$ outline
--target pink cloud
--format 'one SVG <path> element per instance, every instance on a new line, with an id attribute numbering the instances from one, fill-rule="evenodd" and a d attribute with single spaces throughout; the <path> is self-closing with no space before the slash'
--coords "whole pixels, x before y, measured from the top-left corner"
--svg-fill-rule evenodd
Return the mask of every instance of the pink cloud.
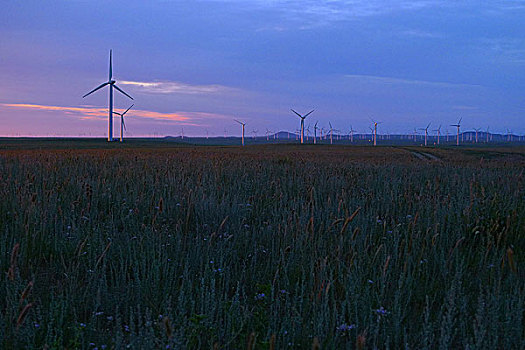
<path id="1" fill-rule="evenodd" d="M 226 116 L 212 113 L 194 112 L 182 112 L 166 113 L 137 109 L 132 109 L 128 114 L 129 117 L 135 117 L 160 121 L 177 122 L 181 124 L 198 126 L 199 124 L 195 121 L 206 119 L 221 119 L 226 118 Z M 30 104 L 4 104 L 0 104 L 1 107 L 28 110 L 51 111 L 55 111 L 64 113 L 68 115 L 78 116 L 82 120 L 104 120 L 107 118 L 108 112 L 106 108 L 102 108 L 91 106 L 71 107 Z M 120 113 L 124 111 L 124 109 L 115 109 L 115 111 Z"/>

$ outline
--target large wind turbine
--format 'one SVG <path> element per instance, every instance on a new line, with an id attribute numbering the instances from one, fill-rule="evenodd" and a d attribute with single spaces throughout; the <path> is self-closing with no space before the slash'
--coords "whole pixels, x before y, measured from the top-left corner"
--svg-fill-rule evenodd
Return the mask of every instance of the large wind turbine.
<path id="1" fill-rule="evenodd" d="M 425 140 L 425 146 L 427 146 L 428 130 L 428 129 L 430 125 L 430 123 L 429 123 L 426 128 L 420 128 L 420 130 L 424 130 L 425 132 L 425 137 L 424 142 Z"/>
<path id="2" fill-rule="evenodd" d="M 304 121 L 307 116 L 314 112 L 314 110 L 313 110 L 309 112 L 305 115 L 304 116 L 295 111 L 296 110 L 291 109 L 291 111 L 297 115 L 297 116 L 301 118 L 301 129 L 300 131 L 301 137 L 300 141 L 302 145 L 303 144 L 304 138 Z"/>
<path id="3" fill-rule="evenodd" d="M 83 96 L 84 98 L 105 86 L 109 84 L 109 99 L 108 134 L 108 141 L 113 141 L 113 88 L 114 88 L 126 96 L 133 100 L 133 98 L 118 87 L 115 80 L 112 80 L 112 50 L 110 50 L 109 73 L 109 77 L 108 81 L 102 84 Z"/>
<path id="4" fill-rule="evenodd" d="M 377 142 L 377 125 L 381 123 L 382 122 L 377 122 L 372 119 L 371 119 L 374 125 L 373 134 L 373 143 L 375 147 L 377 143 L 376 140 Z"/>
<path id="5" fill-rule="evenodd" d="M 459 137 L 461 122 L 462 118 L 460 118 L 457 124 L 449 125 L 452 126 L 457 127 L 457 141 L 456 143 L 458 147 L 459 145 Z"/>
<path id="6" fill-rule="evenodd" d="M 127 110 L 122 113 L 114 112 L 115 114 L 120 115 L 121 119 L 120 128 L 120 142 L 123 142 L 123 130 L 126 130 L 125 122 L 124 120 L 124 116 L 134 105 L 133 103 Z"/>
<path id="7" fill-rule="evenodd" d="M 242 126 L 242 146 L 244 146 L 244 142 L 245 128 L 246 123 L 243 123 L 235 119 L 234 120 Z"/>

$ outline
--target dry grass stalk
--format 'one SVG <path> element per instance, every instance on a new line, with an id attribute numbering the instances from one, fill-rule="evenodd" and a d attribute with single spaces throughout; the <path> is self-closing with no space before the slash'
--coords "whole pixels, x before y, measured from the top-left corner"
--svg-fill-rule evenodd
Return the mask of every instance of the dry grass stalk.
<path id="1" fill-rule="evenodd" d="M 351 216 L 346 219 L 340 232 L 340 234 L 343 234 L 346 230 L 348 225 L 357 215 L 361 209 L 361 207 L 358 207 L 353 213 Z"/>
<path id="2" fill-rule="evenodd" d="M 167 316 L 163 318 L 162 322 L 164 326 L 167 338 L 171 338 L 172 336 L 172 329 L 169 318 Z"/>
<path id="3" fill-rule="evenodd" d="M 21 295 L 20 302 L 21 303 L 28 297 L 31 291 L 33 286 L 33 282 L 31 281 L 30 281 L 24 290 Z"/>
<path id="4" fill-rule="evenodd" d="M 251 332 L 248 338 L 247 346 L 247 350 L 251 350 L 254 349 L 255 343 L 255 339 L 256 337 L 255 332 Z"/>
<path id="5" fill-rule="evenodd" d="M 272 335 L 270 338 L 269 346 L 269 350 L 275 350 L 275 346 L 276 336 L 277 335 L 273 334 Z"/>
<path id="6" fill-rule="evenodd" d="M 320 345 L 319 341 L 317 337 L 314 337 L 312 345 L 312 350 L 320 350 Z"/>
<path id="7" fill-rule="evenodd" d="M 512 272 L 516 273 L 517 271 L 516 265 L 515 264 L 513 255 L 514 255 L 513 249 L 509 247 L 507 250 L 507 257 L 509 264 L 509 266 Z"/>
<path id="8" fill-rule="evenodd" d="M 356 344 L 356 348 L 359 350 L 361 350 L 365 348 L 366 344 L 366 329 L 363 333 L 357 336 Z"/>
<path id="9" fill-rule="evenodd" d="M 34 305 L 34 303 L 29 303 L 23 308 L 19 315 L 17 319 L 16 326 L 17 324 L 17 329 L 22 325 L 29 312 L 29 311 Z"/>
<path id="10" fill-rule="evenodd" d="M 389 255 L 386 260 L 383 270 L 383 277 L 384 277 L 388 268 L 391 257 L 391 255 Z"/>
<path id="11" fill-rule="evenodd" d="M 100 264 L 104 257 L 111 245 L 111 242 L 109 242 L 104 250 L 98 259 L 95 266 L 96 267 Z"/>
<path id="12" fill-rule="evenodd" d="M 14 280 L 16 270 L 17 266 L 17 260 L 19 252 L 20 244 L 18 243 L 17 242 L 13 248 L 10 261 L 10 266 L 8 270 L 8 277 L 10 281 Z"/>

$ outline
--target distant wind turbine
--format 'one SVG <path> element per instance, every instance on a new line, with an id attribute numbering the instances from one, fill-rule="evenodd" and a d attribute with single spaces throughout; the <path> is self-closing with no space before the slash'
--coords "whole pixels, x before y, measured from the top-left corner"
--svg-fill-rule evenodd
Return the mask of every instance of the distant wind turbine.
<path id="1" fill-rule="evenodd" d="M 301 127 L 300 132 L 301 134 L 300 141 L 302 145 L 304 141 L 304 121 L 307 116 L 308 116 L 315 111 L 313 110 L 309 112 L 305 115 L 304 116 L 295 111 L 296 110 L 291 109 L 291 111 L 301 118 Z"/>
<path id="2" fill-rule="evenodd" d="M 84 98 L 107 85 L 109 85 L 109 101 L 108 132 L 108 140 L 109 142 L 113 141 L 113 88 L 120 92 L 126 96 L 133 100 L 133 98 L 118 87 L 115 80 L 112 80 L 112 50 L 110 50 L 109 71 L 109 77 L 108 81 L 102 84 L 83 96 Z"/>
<path id="3" fill-rule="evenodd" d="M 246 123 L 241 122 L 235 119 L 234 120 L 242 126 L 242 146 L 244 146 L 244 142 L 245 128 Z"/>
<path id="4" fill-rule="evenodd" d="M 426 128 L 420 128 L 420 130 L 424 130 L 425 132 L 425 137 L 424 142 L 425 140 L 425 146 L 427 146 L 428 130 L 428 129 L 430 125 L 430 123 L 429 123 Z"/>
<path id="5" fill-rule="evenodd" d="M 440 142 L 440 134 L 441 124 L 437 129 L 433 130 L 437 132 L 437 143 L 439 146 Z"/>
<path id="6" fill-rule="evenodd" d="M 330 144 L 333 144 L 333 128 L 330 122 L 329 121 L 330 129 Z"/>
<path id="7" fill-rule="evenodd" d="M 115 114 L 120 115 L 121 119 L 120 130 L 120 142 L 123 142 L 123 130 L 126 130 L 127 132 L 124 119 L 124 115 L 135 105 L 133 103 L 127 110 L 122 113 L 114 112 Z"/>
<path id="8" fill-rule="evenodd" d="M 457 124 L 449 125 L 452 126 L 457 127 L 457 140 L 456 145 L 459 146 L 459 137 L 461 122 L 462 118 L 460 118 Z"/>
<path id="9" fill-rule="evenodd" d="M 350 139 L 353 144 L 353 134 L 356 130 L 355 131 L 351 125 L 350 127 L 350 131 L 349 129 L 350 133 L 350 137 L 351 137 Z"/>
<path id="10" fill-rule="evenodd" d="M 314 144 L 316 144 L 317 135 L 317 131 L 318 127 L 317 128 L 318 122 L 317 120 L 314 126 Z"/>
<path id="11" fill-rule="evenodd" d="M 380 124 L 381 124 L 381 122 L 377 122 L 372 119 L 370 120 L 372 121 L 374 125 L 373 132 L 373 143 L 375 147 L 377 143 L 377 125 Z"/>
<path id="12" fill-rule="evenodd" d="M 480 128 L 474 128 L 475 132 L 476 132 L 475 137 L 475 142 L 478 143 L 478 132 L 482 129 Z"/>

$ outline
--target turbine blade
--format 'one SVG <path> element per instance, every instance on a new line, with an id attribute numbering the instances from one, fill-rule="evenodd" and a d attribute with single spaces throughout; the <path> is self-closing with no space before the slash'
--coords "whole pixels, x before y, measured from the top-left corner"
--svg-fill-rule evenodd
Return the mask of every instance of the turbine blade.
<path id="1" fill-rule="evenodd" d="M 123 116 L 122 115 L 123 120 L 122 118 L 122 123 L 125 131 L 127 131 L 126 125 L 125 124 L 125 120 Z"/>
<path id="2" fill-rule="evenodd" d="M 107 83 L 104 83 L 94 89 L 88 93 L 83 96 L 83 98 L 84 98 L 98 90 L 105 86 L 109 84 L 109 82 L 105 82 Z"/>
<path id="3" fill-rule="evenodd" d="M 462 117 L 461 117 L 458 122 L 457 124 L 460 125 L 461 121 L 462 121 Z"/>
<path id="4" fill-rule="evenodd" d="M 309 112 L 303 117 L 305 118 L 309 115 L 315 111 L 313 110 Z"/>
<path id="5" fill-rule="evenodd" d="M 135 100 L 132 97 L 122 90 L 115 84 L 113 84 L 113 87 L 123 94 L 130 98 L 130 99 Z"/>
<path id="6" fill-rule="evenodd" d="M 110 55 L 109 70 L 109 80 L 113 79 L 112 78 L 112 51 L 110 48 Z"/>
<path id="7" fill-rule="evenodd" d="M 111 62 L 111 58 L 112 54 L 111 56 L 113 50 L 109 50 L 109 79 L 110 81 L 113 76 L 113 64 Z"/>
<path id="8" fill-rule="evenodd" d="M 291 110 L 291 111 L 301 118 L 303 117 L 299 114 L 299 113 L 292 109 Z"/>
<path id="9" fill-rule="evenodd" d="M 129 108 L 128 106 L 128 108 L 124 113 L 123 111 L 122 116 L 126 114 L 134 105 L 133 103 Z"/>

